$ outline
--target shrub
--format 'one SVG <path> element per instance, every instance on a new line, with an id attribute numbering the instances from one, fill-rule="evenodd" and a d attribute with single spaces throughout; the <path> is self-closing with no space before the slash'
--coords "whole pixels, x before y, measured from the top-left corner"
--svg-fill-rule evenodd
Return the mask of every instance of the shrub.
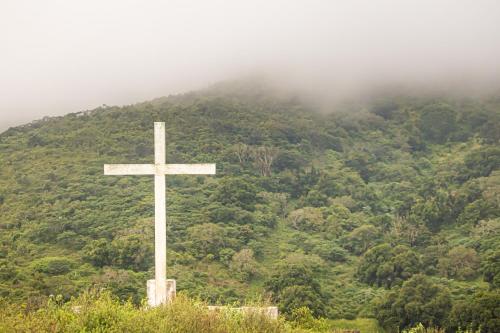
<path id="1" fill-rule="evenodd" d="M 482 265 L 481 270 L 483 274 L 483 279 L 490 284 L 492 288 L 500 288 L 500 250 L 488 252 L 486 256 L 485 260 L 482 261 Z"/>
<path id="2" fill-rule="evenodd" d="M 432 282 L 429 278 L 424 275 L 419 274 L 414 276 L 403 284 L 401 288 L 394 290 L 378 301 L 375 307 L 375 313 L 378 320 L 384 327 L 401 329 L 411 327 L 419 323 L 423 324 L 430 327 L 435 326 L 444 326 L 451 308 L 451 299 L 449 291 L 445 288 Z"/>
<path id="3" fill-rule="evenodd" d="M 271 332 L 285 332 L 290 331 L 282 319 L 274 320 L 257 313 L 245 314 L 229 310 L 217 312 L 208 310 L 205 303 L 190 299 L 181 294 L 169 305 L 154 308 L 136 307 L 131 302 L 121 303 L 106 292 L 101 293 L 90 292 L 62 305 L 59 298 L 51 298 L 46 305 L 37 311 L 27 312 L 23 306 L 8 304 L 0 302 L 0 332 L 145 332 Z"/>
<path id="4" fill-rule="evenodd" d="M 456 111 L 450 106 L 443 103 L 433 104 L 427 106 L 422 109 L 420 120 L 419 127 L 424 136 L 424 138 L 432 142 L 438 143 L 442 143 L 446 142 L 453 132 L 457 129 L 456 118 Z"/>
<path id="5" fill-rule="evenodd" d="M 309 207 L 304 208 L 295 210 L 288 215 L 288 220 L 292 227 L 298 230 L 305 231 L 317 231 L 322 230 L 325 226 L 325 220 L 322 213 L 321 209 L 317 208 Z"/>
<path id="6" fill-rule="evenodd" d="M 500 312 L 500 292 L 490 292 L 488 293 L 477 293 L 472 299 L 465 301 L 460 301 L 455 304 L 450 314 L 449 323 L 450 329 L 454 330 L 465 327 L 470 328 L 475 331 L 479 330 L 483 333 L 489 333 L 500 332 L 500 319 L 498 315 Z"/>
<path id="7" fill-rule="evenodd" d="M 344 246 L 348 249 L 355 254 L 359 255 L 365 252 L 369 248 L 373 246 L 376 243 L 379 236 L 379 230 L 372 225 L 366 224 L 356 228 L 347 235 Z"/>
<path id="8" fill-rule="evenodd" d="M 395 285 L 399 285 L 404 281 L 408 279 L 421 270 L 422 263 L 420 257 L 412 250 L 406 246 L 400 245 L 393 248 L 390 244 L 385 243 L 374 247 L 366 252 L 360 263 L 357 271 L 357 275 L 360 281 L 373 285 L 373 284 L 390 288 Z"/>
<path id="9" fill-rule="evenodd" d="M 324 302 L 325 298 L 319 283 L 314 277 L 313 273 L 309 268 L 302 265 L 294 264 L 290 264 L 279 268 L 277 272 L 265 283 L 267 290 L 271 292 L 274 301 L 280 302 L 280 310 L 287 314 L 291 314 L 294 310 L 302 307 L 306 307 L 316 316 L 321 316 L 325 315 L 326 307 Z"/>
<path id="10" fill-rule="evenodd" d="M 475 250 L 471 248 L 467 248 L 463 246 L 457 246 L 449 251 L 447 257 L 441 258 L 439 259 L 438 268 L 444 276 L 451 278 L 463 279 L 466 280 L 474 277 L 477 273 L 479 266 L 480 261 L 478 256 Z"/>
<path id="11" fill-rule="evenodd" d="M 33 270 L 37 272 L 42 273 L 49 275 L 59 275 L 67 273 L 77 264 L 75 262 L 67 258 L 61 257 L 46 257 L 35 261 L 32 265 Z"/>

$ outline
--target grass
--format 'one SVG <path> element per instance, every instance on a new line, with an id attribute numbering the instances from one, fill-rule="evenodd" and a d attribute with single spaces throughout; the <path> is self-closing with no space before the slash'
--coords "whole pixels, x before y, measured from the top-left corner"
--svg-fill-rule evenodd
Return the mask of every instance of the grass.
<path id="1" fill-rule="evenodd" d="M 171 304 L 154 308 L 149 308 L 144 305 L 138 307 L 129 302 L 122 302 L 107 292 L 92 291 L 84 293 L 68 302 L 64 303 L 60 297 L 53 297 L 44 305 L 37 309 L 29 309 L 26 305 L 9 303 L 4 299 L 0 299 L 0 332 L 62 332 L 128 332 L 132 333 L 153 332 L 179 333 L 183 332 L 218 333 L 240 333 L 261 332 L 266 333 L 311 332 L 342 332 L 346 329 L 351 330 L 358 330 L 362 333 L 383 333 L 374 319 L 338 320 L 315 319 L 307 309 L 303 308 L 298 311 L 292 321 L 287 321 L 284 316 L 276 320 L 257 313 L 243 313 L 228 309 L 224 311 L 209 311 L 205 302 L 190 298 L 181 293 L 177 297 Z"/>
<path id="2" fill-rule="evenodd" d="M 67 303 L 62 304 L 56 299 L 52 299 L 43 307 L 34 311 L 26 311 L 25 307 L 21 305 L 9 304 L 5 302 L 0 303 L 0 332 L 166 332 L 218 332 L 222 333 L 229 332 L 243 333 L 250 332 L 290 332 L 291 328 L 283 319 L 273 320 L 259 314 L 243 314 L 233 311 L 225 311 L 219 312 L 209 311 L 205 303 L 191 299 L 181 294 L 169 305 L 155 308 L 137 307 L 129 302 L 123 303 L 112 297 L 110 293 L 97 293 L 93 292 L 83 294 Z"/>
<path id="3" fill-rule="evenodd" d="M 358 319 L 350 320 L 343 319 L 335 320 L 328 320 L 329 324 L 332 329 L 343 330 L 357 330 L 361 333 L 384 333 L 384 331 L 378 324 L 377 320 L 368 318 L 356 318 Z"/>

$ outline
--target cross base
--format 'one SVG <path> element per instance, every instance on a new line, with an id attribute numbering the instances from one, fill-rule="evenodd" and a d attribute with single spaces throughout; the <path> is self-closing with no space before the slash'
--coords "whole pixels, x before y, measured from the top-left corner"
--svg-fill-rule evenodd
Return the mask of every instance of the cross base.
<path id="1" fill-rule="evenodd" d="M 246 314 L 257 314 L 262 315 L 270 319 L 278 319 L 279 313 L 277 306 L 259 307 L 250 307 L 246 306 L 242 307 L 238 307 L 216 306 L 208 306 L 208 309 L 212 311 L 229 311 L 240 312 Z"/>
<path id="2" fill-rule="evenodd" d="M 156 289 L 155 281 L 156 280 L 152 279 L 147 281 L 147 298 L 148 304 L 150 307 L 154 307 L 162 304 L 160 301 L 156 301 L 155 293 Z M 165 303 L 167 304 L 173 301 L 173 300 L 176 296 L 176 280 L 174 279 L 167 279 L 166 282 L 166 301 Z"/>

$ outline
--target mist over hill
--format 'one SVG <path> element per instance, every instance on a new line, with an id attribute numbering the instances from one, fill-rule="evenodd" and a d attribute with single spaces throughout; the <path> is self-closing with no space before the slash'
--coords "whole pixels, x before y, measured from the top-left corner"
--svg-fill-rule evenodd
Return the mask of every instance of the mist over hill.
<path id="1" fill-rule="evenodd" d="M 177 280 L 178 289 L 216 304 L 243 303 L 256 298 L 270 299 L 286 315 L 305 305 L 314 316 L 333 318 L 375 317 L 384 327 L 410 327 L 420 322 L 454 329 L 471 325 L 493 332 L 498 328 L 485 309 L 498 308 L 499 267 L 500 99 L 496 95 L 468 97 L 440 94 L 380 94 L 335 104 L 335 112 L 325 112 L 322 106 L 300 95 L 284 93 L 250 81 L 231 81 L 207 89 L 122 107 L 107 107 L 50 118 L 6 130 L 0 137 L 0 297 L 13 302 L 27 302 L 35 307 L 52 294 L 68 299 L 94 285 L 137 303 L 145 296 L 146 280 L 153 276 L 153 179 L 148 176 L 103 176 L 104 163 L 151 163 L 153 159 L 153 121 L 165 121 L 167 137 L 167 163 L 217 163 L 217 177 L 167 176 L 167 275 Z"/>
<path id="2" fill-rule="evenodd" d="M 500 46 L 498 35 L 500 28 L 500 2 L 493 0 L 459 1 L 451 0 L 402 2 L 398 0 L 363 0 L 341 1 L 308 0 L 202 1 L 171 1 L 151 0 L 146 3 L 127 0 L 91 0 L 71 2 L 51 1 L 11 1 L 5 0 L 0 13 L 0 42 L 3 52 L 0 61 L 0 91 L 0 131 L 47 115 L 53 116 L 106 105 L 125 105 L 169 94 L 175 94 L 200 89 L 219 81 L 257 74 L 272 76 L 282 85 L 307 91 L 324 98 L 356 97 L 384 85 L 420 87 L 432 90 L 453 87 L 463 91 L 487 91 L 500 88 Z"/>

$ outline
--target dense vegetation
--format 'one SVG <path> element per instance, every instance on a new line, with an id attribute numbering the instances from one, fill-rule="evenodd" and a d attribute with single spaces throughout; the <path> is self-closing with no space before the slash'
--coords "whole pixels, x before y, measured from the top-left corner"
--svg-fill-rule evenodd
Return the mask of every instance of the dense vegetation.
<path id="1" fill-rule="evenodd" d="M 168 163 L 217 162 L 217 177 L 175 176 L 167 177 L 168 215 L 168 274 L 186 294 L 213 303 L 234 304 L 265 300 L 276 303 L 289 319 L 304 305 L 312 316 L 334 319 L 375 318 L 387 329 L 406 328 L 421 324 L 455 330 L 466 327 L 484 332 L 500 332 L 500 233 L 500 146 L 500 98 L 407 97 L 376 98 L 343 105 L 336 112 L 320 113 L 297 97 L 271 95 L 256 84 L 230 83 L 202 91 L 124 107 L 109 107 L 47 119 L 10 129 L 0 135 L 0 297 L 33 310 L 45 304 L 49 295 L 59 295 L 66 301 L 91 287 L 106 288 L 119 298 L 139 304 L 145 295 L 145 281 L 153 275 L 153 182 L 150 176 L 103 176 L 103 163 L 151 163 L 153 159 L 153 121 L 166 121 Z"/>
<path id="2" fill-rule="evenodd" d="M 51 298 L 45 306 L 35 312 L 25 313 L 14 305 L 7 304 L 0 313 L 0 332 L 143 332 L 290 332 L 291 328 L 282 321 L 271 320 L 260 314 L 256 313 L 244 315 L 238 312 L 222 311 L 217 312 L 208 310 L 204 303 L 198 301 L 194 301 L 182 296 L 177 298 L 174 303 L 167 307 L 160 307 L 152 309 L 139 309 L 129 302 L 122 304 L 114 299 L 108 294 L 100 295 L 84 294 L 68 303 L 62 303 L 59 299 Z"/>
<path id="3" fill-rule="evenodd" d="M 169 305 L 155 308 L 139 307 L 129 302 L 121 302 L 107 292 L 98 292 L 94 290 L 83 294 L 66 303 L 59 297 L 50 297 L 46 303 L 36 311 L 29 311 L 16 304 L 4 303 L 0 309 L 0 332 L 136 332 L 222 332 L 241 333 L 245 332 L 308 333 L 351 333 L 355 330 L 368 333 L 383 333 L 375 319 L 339 320 L 318 319 L 313 317 L 308 308 L 304 307 L 293 310 L 291 321 L 284 318 L 271 319 L 257 312 L 242 312 L 229 308 L 211 311 L 203 301 L 191 299 L 182 294 Z M 421 323 L 401 333 L 444 333 L 443 329 L 425 328 Z M 477 333 L 468 330 L 461 333 Z"/>

